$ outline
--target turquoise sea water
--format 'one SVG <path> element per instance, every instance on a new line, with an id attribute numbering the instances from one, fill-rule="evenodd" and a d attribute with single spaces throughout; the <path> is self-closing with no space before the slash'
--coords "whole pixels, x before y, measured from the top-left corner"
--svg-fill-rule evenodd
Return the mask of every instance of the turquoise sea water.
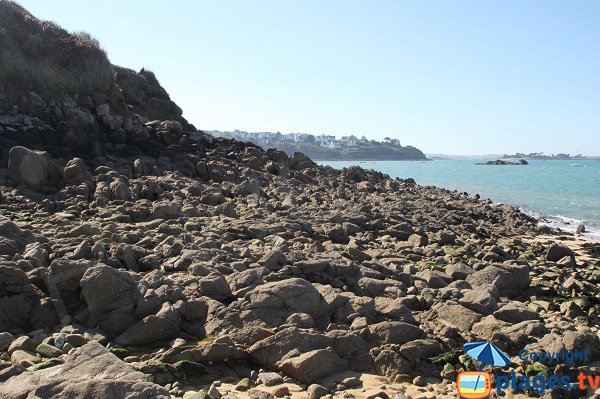
<path id="1" fill-rule="evenodd" d="M 524 211 L 541 219 L 543 223 L 549 224 L 567 231 L 574 231 L 580 222 L 584 223 L 589 236 L 600 238 L 600 161 L 587 160 L 583 161 L 569 161 L 557 160 L 541 161 L 531 160 L 529 165 L 517 166 L 475 165 L 484 160 L 436 160 L 423 162 L 397 161 L 329 161 L 320 163 L 337 168 L 356 165 L 366 169 L 376 169 L 393 177 L 414 178 L 417 183 L 423 185 L 432 185 L 474 194 L 478 193 L 483 198 L 489 198 L 493 201 L 517 206 Z"/>

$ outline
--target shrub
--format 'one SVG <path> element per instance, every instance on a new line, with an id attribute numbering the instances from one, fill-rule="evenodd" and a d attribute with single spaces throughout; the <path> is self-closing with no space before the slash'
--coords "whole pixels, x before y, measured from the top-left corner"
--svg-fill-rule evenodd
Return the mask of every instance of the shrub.
<path id="1" fill-rule="evenodd" d="M 5 0 L 0 0 L 0 18 L 2 25 L 0 32 L 0 95 L 9 103 L 18 101 L 22 95 L 32 91 L 47 99 L 76 93 L 91 94 L 98 92 L 109 93 L 114 85 L 114 72 L 106 54 L 97 41 L 87 33 L 83 32 L 72 34 L 52 22 L 40 21 L 14 2 Z"/>

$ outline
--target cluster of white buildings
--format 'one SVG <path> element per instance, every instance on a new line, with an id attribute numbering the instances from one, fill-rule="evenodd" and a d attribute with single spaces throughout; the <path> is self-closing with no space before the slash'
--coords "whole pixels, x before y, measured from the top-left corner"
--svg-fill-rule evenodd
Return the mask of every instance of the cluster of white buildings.
<path id="1" fill-rule="evenodd" d="M 369 144 L 370 142 L 364 135 L 359 138 L 353 135 L 343 136 L 338 140 L 335 135 L 325 135 L 327 134 L 316 135 L 305 133 L 291 133 L 283 134 L 279 132 L 274 133 L 270 132 L 249 132 L 237 130 L 228 132 L 216 130 L 208 132 L 214 136 L 232 138 L 244 141 L 249 141 L 261 145 L 270 145 L 279 142 L 305 143 L 318 145 L 321 147 L 334 149 L 348 147 L 361 147 Z M 391 139 L 386 137 L 382 143 L 400 147 L 400 141 L 396 139 Z"/>

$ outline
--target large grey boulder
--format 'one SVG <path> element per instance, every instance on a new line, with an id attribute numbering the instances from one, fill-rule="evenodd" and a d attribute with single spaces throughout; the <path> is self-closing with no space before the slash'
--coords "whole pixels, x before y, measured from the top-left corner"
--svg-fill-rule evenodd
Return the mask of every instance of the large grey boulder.
<path id="1" fill-rule="evenodd" d="M 271 369 L 275 368 L 278 362 L 289 353 L 293 351 L 300 353 L 326 348 L 332 345 L 332 338 L 308 330 L 304 330 L 294 327 L 290 327 L 280 331 L 273 335 L 255 343 L 247 351 L 250 355 L 253 361 L 263 367 Z"/>
<path id="2" fill-rule="evenodd" d="M 507 264 L 496 264 L 488 266 L 481 270 L 469 275 L 465 280 L 474 288 L 484 285 L 490 284 L 495 286 L 498 291 L 500 296 L 514 297 L 520 295 L 529 285 L 529 268 L 527 265 Z"/>
<path id="3" fill-rule="evenodd" d="M 45 186 L 52 187 L 56 187 L 62 179 L 62 172 L 59 167 L 51 161 L 48 153 L 44 151 L 34 151 L 22 146 L 12 147 L 9 153 L 9 157 L 8 168 L 12 179 L 19 183 L 34 189 Z"/>
<path id="4" fill-rule="evenodd" d="M 92 181 L 92 177 L 86 166 L 84 161 L 80 158 L 74 158 L 65 165 L 64 171 L 64 183 L 67 185 L 78 185 L 82 183 L 86 184 L 91 185 Z"/>
<path id="5" fill-rule="evenodd" d="M 160 341 L 164 341 L 172 338 L 178 333 L 180 326 L 180 315 L 169 303 L 165 303 L 160 311 L 155 315 L 151 315 L 146 317 L 142 320 L 133 325 L 115 339 L 115 343 L 119 345 L 130 346 L 152 344 Z"/>
<path id="6" fill-rule="evenodd" d="M 472 310 L 467 308 L 462 305 L 451 302 L 439 304 L 435 307 L 435 311 L 439 320 L 446 326 L 454 327 L 462 333 L 470 331 L 474 324 L 478 322 L 482 317 L 482 315 Z"/>
<path id="7" fill-rule="evenodd" d="M 326 302 L 317 289 L 309 282 L 303 279 L 297 278 L 292 278 L 265 284 L 259 286 L 247 294 L 246 299 L 250 302 L 246 309 L 269 311 L 283 310 L 287 313 L 299 312 L 308 314 L 314 318 L 321 316 L 329 310 Z"/>
<path id="8" fill-rule="evenodd" d="M 546 255 L 546 260 L 553 262 L 559 262 L 562 258 L 567 257 L 573 257 L 574 253 L 572 249 L 565 245 L 560 243 L 554 243 L 548 247 Z"/>
<path id="9" fill-rule="evenodd" d="M 64 364 L 34 372 L 25 372 L 9 379 L 4 383 L 0 385 L 0 398 L 13 398 L 66 399 L 103 398 L 126 399 L 167 399 L 170 395 L 165 388 L 149 382 L 146 375 L 135 370 L 112 354 L 101 345 L 95 342 L 91 342 L 79 348 L 68 358 Z"/>
<path id="10" fill-rule="evenodd" d="M 126 308 L 132 308 L 140 295 L 135 282 L 129 273 L 117 270 L 107 265 L 99 265 L 87 269 L 83 275 L 80 282 L 82 294 L 88 307 L 89 315 L 88 323 L 94 327 L 99 321 L 105 318 L 107 314 L 115 310 Z"/>
<path id="11" fill-rule="evenodd" d="M 289 376 L 295 378 L 301 382 L 307 384 L 311 384 L 319 380 L 329 376 L 346 370 L 347 366 L 346 362 L 342 359 L 333 351 L 325 349 L 320 349 L 301 354 L 301 355 L 287 359 L 281 362 L 279 369 Z"/>

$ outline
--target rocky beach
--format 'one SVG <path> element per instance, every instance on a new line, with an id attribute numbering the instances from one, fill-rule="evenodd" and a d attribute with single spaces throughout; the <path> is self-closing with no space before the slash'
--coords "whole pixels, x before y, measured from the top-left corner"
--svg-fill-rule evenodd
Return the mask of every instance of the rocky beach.
<path id="1" fill-rule="evenodd" d="M 496 204 L 465 193 L 416 184 L 412 179 L 395 179 L 376 171 L 352 167 L 340 170 L 318 165 L 303 154 L 263 149 L 251 143 L 213 137 L 190 125 L 152 72 L 113 67 L 95 41 L 39 20 L 12 2 L 0 0 L 0 60 L 16 59 L 51 69 L 39 82 L 29 75 L 17 80 L 17 74 L 41 73 L 0 66 L 0 398 L 108 398 L 263 399 L 284 398 L 395 399 L 456 398 L 456 376 L 460 370 L 475 370 L 480 366 L 461 351 L 464 342 L 491 341 L 512 357 L 504 372 L 533 376 L 544 373 L 571 376 L 600 374 L 600 244 L 542 226 L 513 206 Z M 517 355 L 524 348 L 530 351 L 586 351 L 590 359 L 567 366 L 523 360 Z M 545 391 L 544 398 L 600 397 L 600 391 Z M 531 389 L 513 390 L 503 397 L 536 397 Z M 52 83 L 52 77 L 69 71 L 69 81 Z"/>

